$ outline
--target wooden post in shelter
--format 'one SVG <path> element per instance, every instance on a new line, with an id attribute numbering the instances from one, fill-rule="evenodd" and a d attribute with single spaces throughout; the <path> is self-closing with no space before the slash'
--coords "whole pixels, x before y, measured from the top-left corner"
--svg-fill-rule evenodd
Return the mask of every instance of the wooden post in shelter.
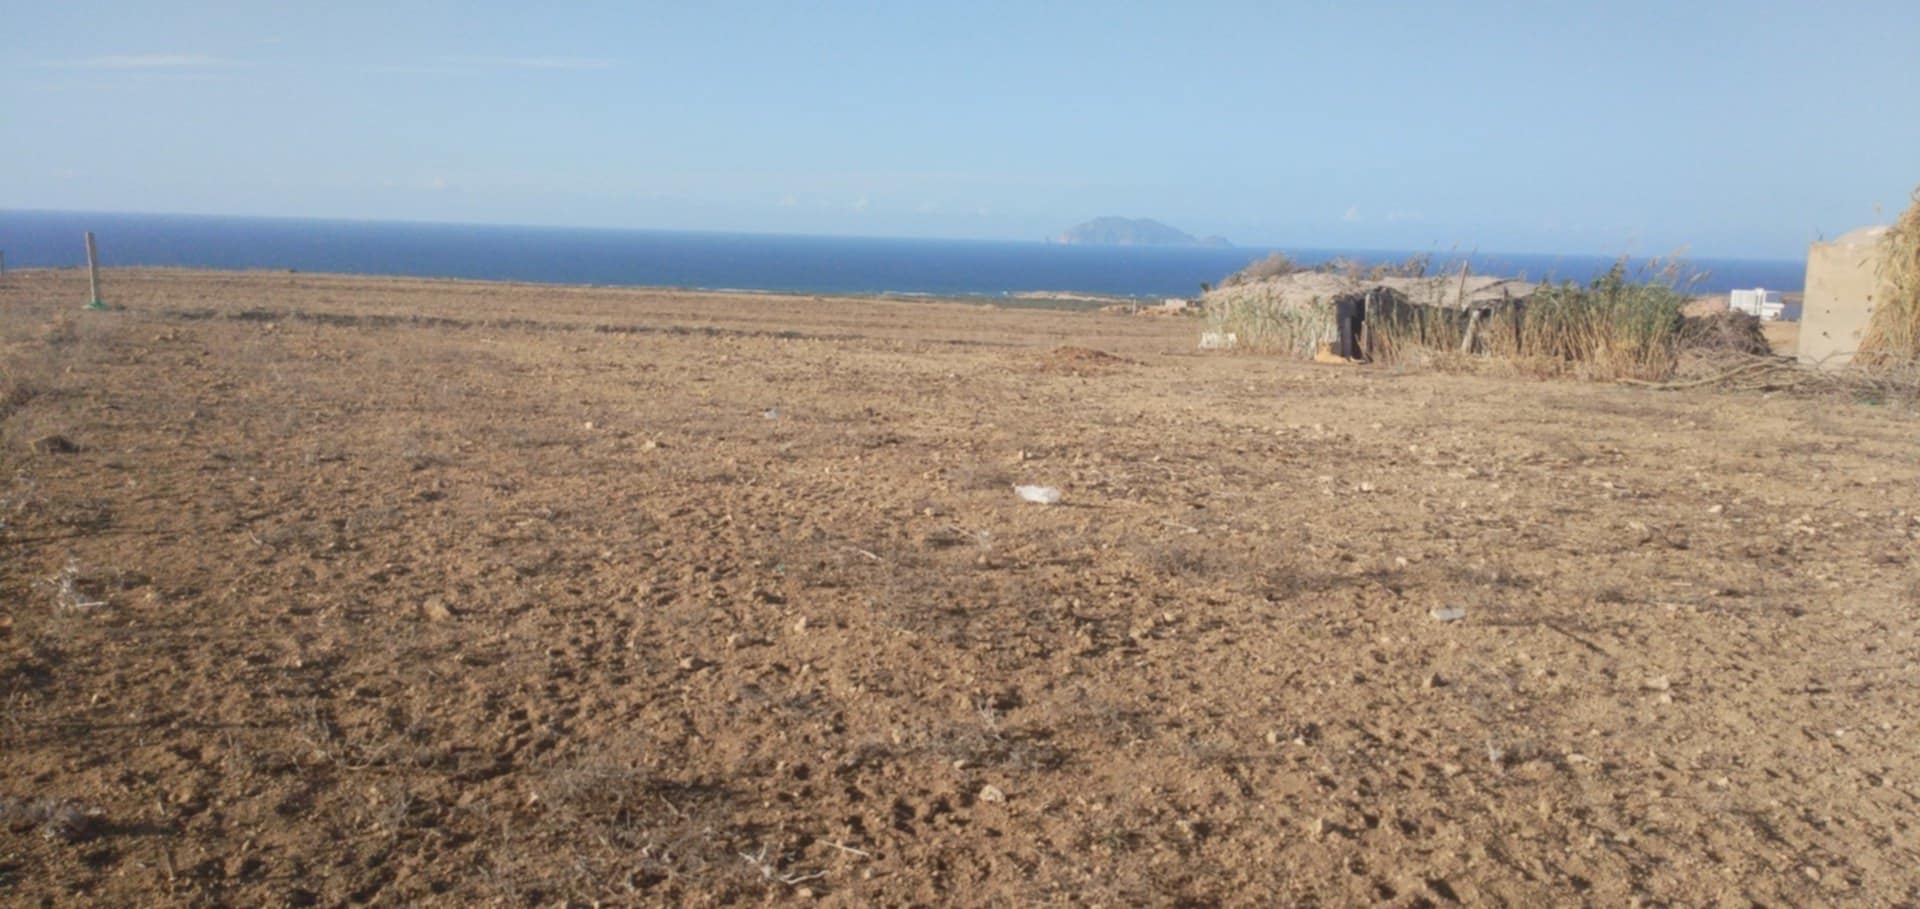
<path id="1" fill-rule="evenodd" d="M 105 309 L 106 307 L 101 298 L 99 285 L 98 262 L 96 243 L 94 234 L 89 230 L 85 235 L 85 242 L 88 264 L 90 284 L 90 301 L 85 308 L 95 310 Z"/>
<path id="2" fill-rule="evenodd" d="M 1459 283 L 1454 305 L 1469 312 L 1469 317 L 1460 348 L 1460 354 L 1471 354 L 1481 314 L 1479 309 L 1470 307 L 1468 302 L 1467 283 L 1469 272 L 1469 261 L 1462 260 Z"/>

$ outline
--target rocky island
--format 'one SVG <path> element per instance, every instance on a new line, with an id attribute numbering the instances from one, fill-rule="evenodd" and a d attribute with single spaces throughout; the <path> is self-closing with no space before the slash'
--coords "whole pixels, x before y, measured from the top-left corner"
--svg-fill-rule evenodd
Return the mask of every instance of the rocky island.
<path id="1" fill-rule="evenodd" d="M 1073 245 L 1182 246 L 1227 247 L 1233 245 L 1223 237 L 1215 236 L 1197 238 L 1178 229 L 1151 219 L 1134 219 L 1112 216 L 1106 216 L 1087 221 L 1063 232 L 1054 238 L 1053 242 Z"/>

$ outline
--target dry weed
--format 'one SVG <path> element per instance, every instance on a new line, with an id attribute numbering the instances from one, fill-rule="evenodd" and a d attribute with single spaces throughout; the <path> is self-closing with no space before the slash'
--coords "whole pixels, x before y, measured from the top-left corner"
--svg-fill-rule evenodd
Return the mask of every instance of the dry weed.
<path id="1" fill-rule="evenodd" d="M 1912 203 L 1886 235 L 1881 275 L 1889 290 L 1874 313 L 1863 337 L 1855 362 L 1878 368 L 1920 364 L 1920 189 L 1916 189 Z"/>
<path id="2" fill-rule="evenodd" d="M 100 811 L 73 800 L 50 796 L 31 798 L 0 795 L 0 826 L 17 832 L 36 830 L 48 838 L 70 843 L 87 839 L 94 831 L 102 815 Z"/>

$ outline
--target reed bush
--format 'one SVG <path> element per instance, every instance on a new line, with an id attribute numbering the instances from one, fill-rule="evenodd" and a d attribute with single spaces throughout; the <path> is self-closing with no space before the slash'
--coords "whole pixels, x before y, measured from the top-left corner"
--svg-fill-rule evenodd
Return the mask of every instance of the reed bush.
<path id="1" fill-rule="evenodd" d="M 1467 312 L 1439 307 L 1397 306 L 1368 317 L 1369 347 L 1375 359 L 1390 363 L 1443 354 L 1476 353 L 1538 375 L 1563 375 L 1600 380 L 1629 379 L 1656 381 L 1671 376 L 1677 364 L 1683 323 L 1681 308 L 1688 300 L 1678 265 L 1657 265 L 1630 279 L 1624 260 L 1585 287 L 1568 282 L 1540 285 L 1526 302 L 1493 308 L 1476 324 Z"/>
<path id="2" fill-rule="evenodd" d="M 1317 299 L 1304 306 L 1282 300 L 1277 294 L 1259 292 L 1258 287 L 1248 287 L 1208 299 L 1204 312 L 1207 332 L 1235 336 L 1237 348 L 1255 352 L 1280 354 L 1307 359 L 1314 357 L 1320 344 L 1333 338 L 1336 330 L 1333 303 Z"/>
<path id="3" fill-rule="evenodd" d="M 1886 234 L 1884 255 L 1881 261 L 1881 274 L 1887 291 L 1873 313 L 1854 362 L 1867 367 L 1890 367 L 1920 362 L 1920 189 L 1916 189 L 1913 202 Z"/>
<path id="4" fill-rule="evenodd" d="M 1372 307 L 1366 323 L 1367 343 L 1371 358 L 1382 363 L 1397 364 L 1430 359 L 1437 354 L 1460 351 L 1470 319 L 1469 312 L 1440 307 L 1408 305 L 1395 301 L 1383 306 Z"/>
<path id="5" fill-rule="evenodd" d="M 1689 297 L 1665 281 L 1629 281 L 1620 263 L 1584 289 L 1568 283 L 1539 287 L 1520 313 L 1515 332 L 1489 334 L 1489 351 L 1540 364 L 1549 372 L 1574 374 L 1582 378 L 1660 380 L 1670 377 L 1676 364 L 1683 321 L 1681 309 Z"/>

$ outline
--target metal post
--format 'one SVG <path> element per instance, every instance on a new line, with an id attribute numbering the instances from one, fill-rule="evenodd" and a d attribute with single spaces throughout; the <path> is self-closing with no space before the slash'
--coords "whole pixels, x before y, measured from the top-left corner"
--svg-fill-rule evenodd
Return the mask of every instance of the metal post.
<path id="1" fill-rule="evenodd" d="M 97 252 L 94 234 L 90 231 L 85 233 L 85 241 L 89 271 L 91 297 L 90 301 L 85 308 L 95 310 L 106 309 L 100 295 Z"/>

